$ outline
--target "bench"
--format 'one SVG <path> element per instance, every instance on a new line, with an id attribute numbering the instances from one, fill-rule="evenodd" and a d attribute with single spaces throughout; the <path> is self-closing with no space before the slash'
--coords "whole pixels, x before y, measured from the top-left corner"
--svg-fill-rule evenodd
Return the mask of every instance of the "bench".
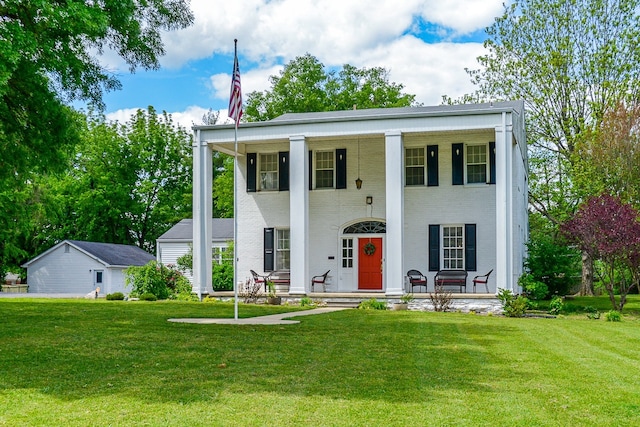
<path id="1" fill-rule="evenodd" d="M 285 287 L 286 290 L 290 285 L 290 272 L 277 272 L 277 271 L 272 273 L 268 280 L 268 281 L 272 282 L 277 289 L 275 290 L 281 290 L 280 287 Z"/>
<path id="2" fill-rule="evenodd" d="M 466 284 L 468 273 L 464 270 L 439 270 L 434 279 L 436 287 L 441 286 L 458 286 L 461 293 L 463 288 L 464 288 L 466 294 Z"/>

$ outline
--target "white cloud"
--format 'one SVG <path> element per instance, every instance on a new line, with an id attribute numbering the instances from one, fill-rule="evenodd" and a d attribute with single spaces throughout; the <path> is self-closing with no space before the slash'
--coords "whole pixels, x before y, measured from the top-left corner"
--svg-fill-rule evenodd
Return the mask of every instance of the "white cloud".
<path id="1" fill-rule="evenodd" d="M 267 68 L 252 69 L 245 73 L 241 70 L 241 78 L 242 90 L 245 100 L 248 93 L 255 91 L 264 91 L 270 87 L 269 76 L 278 74 L 284 67 L 278 65 Z M 210 81 L 214 98 L 225 100 L 229 100 L 230 92 L 231 74 L 224 73 L 221 73 L 210 76 Z"/>
<path id="2" fill-rule="evenodd" d="M 285 0 L 278 1 L 260 0 L 192 0 L 191 5 L 195 15 L 195 25 L 183 30 L 166 33 L 164 38 L 167 54 L 161 61 L 163 66 L 180 67 L 189 60 L 206 58 L 218 54 L 230 55 L 233 50 L 233 39 L 239 39 L 239 49 L 245 58 L 269 66 L 309 52 L 325 63 L 340 65 L 351 62 L 351 58 L 362 52 L 390 43 L 410 30 L 418 17 L 461 34 L 472 32 L 490 25 L 494 17 L 501 13 L 503 0 L 405 0 L 401 1 L 377 0 Z"/>
<path id="3" fill-rule="evenodd" d="M 498 0 L 441 0 L 437 1 L 425 1 L 421 14 L 425 21 L 434 23 L 453 30 L 459 34 L 467 34 L 484 28 L 492 24 L 496 16 L 502 15 L 503 9 L 503 3 L 510 3 L 510 1 Z"/>

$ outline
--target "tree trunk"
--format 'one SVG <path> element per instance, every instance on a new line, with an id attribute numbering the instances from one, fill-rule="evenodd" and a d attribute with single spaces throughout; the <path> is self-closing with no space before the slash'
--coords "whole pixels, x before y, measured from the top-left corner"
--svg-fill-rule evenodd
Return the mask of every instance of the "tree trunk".
<path id="1" fill-rule="evenodd" d="M 580 296 L 594 296 L 594 291 L 593 281 L 594 265 L 593 260 L 590 255 L 586 252 L 582 252 L 582 276 L 581 287 L 579 293 Z"/>

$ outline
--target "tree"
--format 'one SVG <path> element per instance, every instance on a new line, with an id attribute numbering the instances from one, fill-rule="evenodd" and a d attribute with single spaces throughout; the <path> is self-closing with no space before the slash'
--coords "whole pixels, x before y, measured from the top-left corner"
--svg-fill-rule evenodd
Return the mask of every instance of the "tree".
<path id="1" fill-rule="evenodd" d="M 584 203 L 580 207 L 573 218 L 562 225 L 562 231 L 569 241 L 577 244 L 581 250 L 589 254 L 592 259 L 601 261 L 604 266 L 599 273 L 614 309 L 622 310 L 626 302 L 626 297 L 630 290 L 637 286 L 640 279 L 640 223 L 638 219 L 638 212 L 629 204 L 622 203 L 619 198 L 606 194 L 590 198 Z M 619 303 L 615 298 L 616 287 L 619 293 Z"/>
<path id="2" fill-rule="evenodd" d="M 356 108 L 380 108 L 410 106 L 415 101 L 415 96 L 403 93 L 403 85 L 388 81 L 388 71 L 380 67 L 358 69 L 348 64 L 337 74 L 333 71 L 328 71 L 313 55 L 307 54 L 293 60 L 287 64 L 278 76 L 270 76 L 271 89 L 263 92 L 253 92 L 248 95 L 244 114 L 247 121 L 262 121 L 269 120 L 286 113 L 314 112 L 344 110 Z"/>
<path id="3" fill-rule="evenodd" d="M 636 209 L 640 208 L 640 142 L 640 104 L 635 103 L 627 105 L 620 103 L 616 107 L 605 112 L 604 118 L 597 129 L 589 134 L 577 145 L 573 161 L 575 165 L 576 185 L 585 188 L 590 188 L 601 192 L 606 191 L 617 196 L 624 202 L 631 203 Z"/>
<path id="4" fill-rule="evenodd" d="M 29 1 L 9 0 L 0 3 L 0 56 L 4 59 L 0 65 L 0 144 L 6 154 L 11 146 L 12 156 L 3 156 L 1 170 L 17 173 L 59 165 L 61 160 L 57 152 L 76 140 L 71 114 L 64 101 L 85 100 L 101 107 L 103 92 L 119 88 L 120 84 L 115 75 L 104 68 L 94 53 L 102 54 L 106 48 L 115 52 L 129 65 L 131 72 L 139 66 L 145 69 L 159 68 L 158 57 L 164 54 L 161 31 L 188 27 L 194 20 L 187 1 L 179 0 L 122 1 L 112 0 L 89 2 L 76 0 L 61 2 L 39 0 Z"/>
<path id="5" fill-rule="evenodd" d="M 57 241 L 66 238 L 137 245 L 147 250 L 154 251 L 156 239 L 176 222 L 191 215 L 191 136 L 183 128 L 174 124 L 167 112 L 158 115 L 152 106 L 145 110 L 138 110 L 126 124 L 106 121 L 103 115 L 90 116 L 82 144 L 78 148 L 68 174 L 57 180 L 53 178 L 49 184 L 51 192 L 57 194 L 60 200 L 50 218 L 48 238 L 54 237 Z"/>
<path id="6" fill-rule="evenodd" d="M 529 195 L 531 207 L 557 225 L 574 212 L 580 200 L 598 191 L 574 187 L 574 151 L 579 142 L 585 138 L 585 134 L 599 126 L 607 110 L 624 100 L 637 99 L 640 79 L 640 51 L 637 47 L 640 41 L 640 5 L 638 0 L 517 0 L 505 8 L 504 13 L 487 30 L 488 38 L 485 43 L 488 53 L 478 58 L 481 69 L 468 71 L 479 88 L 474 98 L 493 99 L 524 99 L 526 108 L 528 138 L 531 144 L 530 157 L 531 183 Z M 583 284 L 583 291 L 590 292 L 591 283 Z M 588 270 L 592 262 L 586 257 L 584 266 Z M 583 275 L 591 277 L 588 271 Z"/>
<path id="7" fill-rule="evenodd" d="M 185 0 L 169 0 L 131 1 L 107 0 L 96 2 L 73 0 L 63 2 L 7 0 L 0 2 L 0 137 L 0 207 L 3 211 L 0 217 L 0 275 L 7 265 L 16 263 L 27 252 L 19 245 L 27 239 L 27 230 L 35 226 L 32 208 L 39 209 L 42 194 L 34 182 L 46 174 L 61 172 L 68 165 L 67 159 L 80 139 L 83 125 L 78 113 L 65 104 L 71 100 L 84 100 L 101 108 L 103 92 L 121 87 L 115 75 L 103 67 L 94 53 L 101 54 L 107 49 L 114 51 L 127 63 L 132 71 L 138 67 L 149 69 L 158 68 L 158 57 L 164 53 L 161 37 L 161 31 L 183 28 L 193 23 L 193 16 Z"/>

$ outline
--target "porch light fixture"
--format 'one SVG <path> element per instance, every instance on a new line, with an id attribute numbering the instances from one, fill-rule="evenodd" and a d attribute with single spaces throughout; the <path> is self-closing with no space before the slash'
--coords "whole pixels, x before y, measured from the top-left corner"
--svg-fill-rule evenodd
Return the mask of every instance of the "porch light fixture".
<path id="1" fill-rule="evenodd" d="M 359 176 L 360 162 L 360 150 L 359 137 L 357 141 L 358 147 L 357 159 L 358 167 L 358 177 L 355 181 L 356 187 L 359 191 L 360 190 L 362 186 L 362 181 Z"/>

